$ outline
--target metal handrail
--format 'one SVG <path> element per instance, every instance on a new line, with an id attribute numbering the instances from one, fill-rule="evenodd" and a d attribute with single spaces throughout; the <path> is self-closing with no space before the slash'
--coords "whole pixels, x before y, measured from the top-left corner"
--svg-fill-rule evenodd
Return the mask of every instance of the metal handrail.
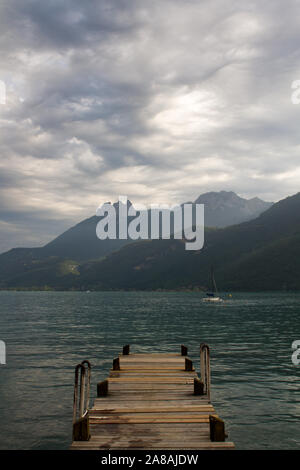
<path id="1" fill-rule="evenodd" d="M 73 406 L 73 424 L 79 419 L 85 416 L 89 409 L 90 393 L 91 364 L 88 360 L 83 361 L 75 367 L 74 393 Z M 78 406 L 78 396 L 79 374 L 80 370 L 80 377 L 79 400 L 79 409 Z M 87 364 L 87 368 L 85 367 Z"/>
<path id="2" fill-rule="evenodd" d="M 208 345 L 204 343 L 200 343 L 200 361 L 201 379 L 203 383 L 204 389 L 204 394 L 206 394 L 208 398 L 209 401 L 210 399 L 210 384 L 211 380 L 210 375 L 210 350 Z"/>

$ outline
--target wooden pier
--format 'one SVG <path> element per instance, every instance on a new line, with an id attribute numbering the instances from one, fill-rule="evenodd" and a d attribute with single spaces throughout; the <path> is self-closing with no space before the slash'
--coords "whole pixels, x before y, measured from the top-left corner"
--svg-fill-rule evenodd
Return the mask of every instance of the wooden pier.
<path id="1" fill-rule="evenodd" d="M 129 346 L 124 346 L 123 353 L 113 361 L 113 366 L 107 379 L 97 384 L 97 397 L 92 408 L 89 408 L 89 395 L 91 368 L 88 361 L 84 361 L 75 368 L 73 431 L 73 442 L 70 449 L 79 450 L 122 449 L 171 450 L 175 449 L 216 450 L 233 449 L 235 444 L 226 441 L 224 422 L 218 417 L 210 400 L 210 380 L 209 349 L 207 345 L 200 344 L 200 359 L 201 379 L 197 375 L 192 362 L 187 356 L 187 348 L 181 345 L 181 354 L 130 354 Z"/>

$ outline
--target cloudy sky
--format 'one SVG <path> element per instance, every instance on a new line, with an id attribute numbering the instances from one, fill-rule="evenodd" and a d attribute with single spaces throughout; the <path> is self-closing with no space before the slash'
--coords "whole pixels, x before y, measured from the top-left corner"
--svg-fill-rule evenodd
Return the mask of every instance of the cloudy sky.
<path id="1" fill-rule="evenodd" d="M 15 246 L 40 246 L 70 226 L 95 213 L 99 204 L 125 194 L 136 203 L 173 203 L 193 200 L 201 193 L 213 190 L 233 190 L 243 197 L 258 197 L 275 201 L 300 190 L 300 107 L 291 103 L 291 83 L 300 78 L 300 2 L 296 0 L 245 1 L 241 0 L 100 0 L 3 0 L 0 5 L 0 80 L 6 85 L 6 104 L 0 104 L 0 252 Z"/>

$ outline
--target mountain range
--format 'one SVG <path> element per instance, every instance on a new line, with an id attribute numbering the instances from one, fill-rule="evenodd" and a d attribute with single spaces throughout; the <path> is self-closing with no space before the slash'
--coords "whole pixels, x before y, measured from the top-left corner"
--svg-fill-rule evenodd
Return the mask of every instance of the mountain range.
<path id="1" fill-rule="evenodd" d="M 300 269 L 297 256 L 300 252 L 300 193 L 273 204 L 264 202 L 256 198 L 249 201 L 243 199 L 231 192 L 223 192 L 217 193 L 207 193 L 199 197 L 195 202 L 205 204 L 205 220 L 209 222 L 210 227 L 206 227 L 204 248 L 199 251 L 186 251 L 184 240 L 167 240 L 137 241 L 121 246 L 127 240 L 111 240 L 111 245 L 97 239 L 94 231 L 99 217 L 93 217 L 82 222 L 66 232 L 45 247 L 33 249 L 14 249 L 0 256 L 0 288 L 38 288 L 93 290 L 116 289 L 205 289 L 211 264 L 214 265 L 216 279 L 221 290 L 279 290 L 283 289 L 296 290 L 300 289 Z M 228 220 L 236 225 L 222 226 L 227 222 L 221 215 L 228 211 Z M 90 246 L 80 249 L 88 238 Z M 241 218 L 247 218 L 247 222 L 237 223 Z M 63 248 L 68 245 L 68 251 Z"/>
<path id="2" fill-rule="evenodd" d="M 210 192 L 200 195 L 195 201 L 196 204 L 205 204 L 205 225 L 208 227 L 224 227 L 248 221 L 255 218 L 272 206 L 273 202 L 266 202 L 257 197 L 248 200 L 240 197 L 235 193 L 231 191 L 221 191 L 219 192 Z"/>
<path id="3" fill-rule="evenodd" d="M 278 202 L 254 220 L 221 229 L 206 229 L 204 248 L 197 252 L 186 252 L 182 240 L 162 240 L 135 243 L 109 255 L 106 259 L 82 266 L 79 285 L 96 289 L 154 289 L 201 289 L 206 287 L 211 264 L 215 266 L 215 274 L 220 288 L 227 290 L 300 290 L 300 265 L 299 261 L 300 249 L 300 192 L 298 194 Z"/>

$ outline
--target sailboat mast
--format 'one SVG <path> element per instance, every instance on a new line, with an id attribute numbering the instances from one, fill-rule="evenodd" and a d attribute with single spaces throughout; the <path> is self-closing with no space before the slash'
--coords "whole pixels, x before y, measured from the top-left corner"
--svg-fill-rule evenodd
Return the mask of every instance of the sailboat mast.
<path id="1" fill-rule="evenodd" d="M 216 282 L 214 277 L 214 273 L 213 266 L 211 266 L 211 283 L 212 291 L 213 293 L 217 293 L 217 289 Z"/>

